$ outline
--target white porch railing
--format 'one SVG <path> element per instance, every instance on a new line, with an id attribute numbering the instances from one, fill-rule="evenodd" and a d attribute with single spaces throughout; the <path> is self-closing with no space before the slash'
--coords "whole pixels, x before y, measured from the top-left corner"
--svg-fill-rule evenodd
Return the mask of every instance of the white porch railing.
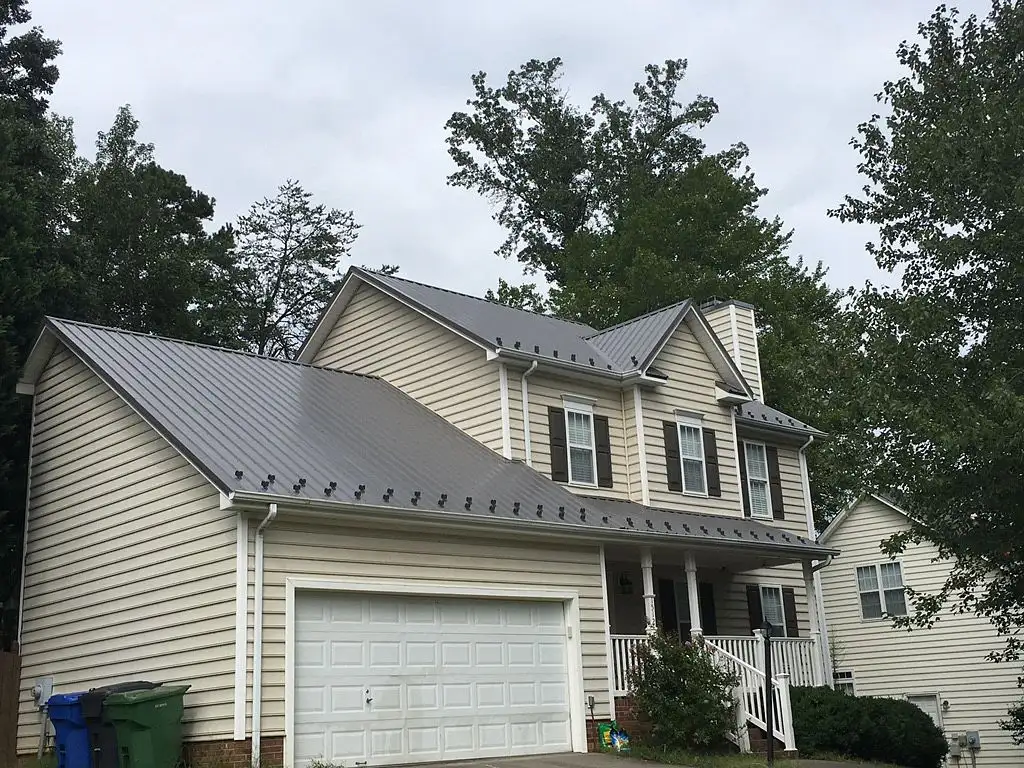
<path id="1" fill-rule="evenodd" d="M 738 740 L 742 750 L 749 751 L 745 725 L 751 723 L 767 733 L 766 712 L 766 676 L 762 669 L 763 661 L 763 641 L 759 636 L 745 637 L 717 637 L 705 637 L 705 642 L 721 664 L 738 677 L 739 683 L 735 691 L 737 706 Z M 774 700 L 773 735 L 789 750 L 795 749 L 789 685 L 816 685 L 815 647 L 812 639 L 772 639 L 772 662 L 773 668 L 772 693 Z M 614 695 L 619 696 L 629 695 L 629 675 L 636 666 L 638 650 L 647 639 L 645 635 L 611 635 Z"/>
<path id="2" fill-rule="evenodd" d="M 629 677 L 637 662 L 637 652 L 642 644 L 647 640 L 646 635 L 611 635 L 612 649 L 611 647 L 614 685 L 614 695 L 619 696 L 629 695 Z"/>
<path id="3" fill-rule="evenodd" d="M 824 681 L 815 670 L 818 653 L 813 640 L 802 638 L 772 638 L 772 674 L 787 673 L 791 685 L 800 686 L 824 685 Z M 627 695 L 629 690 L 628 682 L 630 671 L 634 668 L 638 646 L 647 640 L 645 635 L 611 635 L 614 694 L 620 696 Z M 756 636 L 709 636 L 704 639 L 719 649 L 756 669 L 763 667 L 763 653 L 762 640 Z"/>

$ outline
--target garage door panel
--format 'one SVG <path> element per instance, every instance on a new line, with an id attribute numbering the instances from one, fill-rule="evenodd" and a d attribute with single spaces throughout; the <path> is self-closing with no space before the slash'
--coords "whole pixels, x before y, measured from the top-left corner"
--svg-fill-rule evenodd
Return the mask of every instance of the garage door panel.
<path id="1" fill-rule="evenodd" d="M 315 758 L 372 765 L 571 750 L 564 612 L 561 603 L 499 601 L 464 598 L 413 598 L 370 594 L 300 593 L 295 614 L 295 756 L 298 767 Z"/>

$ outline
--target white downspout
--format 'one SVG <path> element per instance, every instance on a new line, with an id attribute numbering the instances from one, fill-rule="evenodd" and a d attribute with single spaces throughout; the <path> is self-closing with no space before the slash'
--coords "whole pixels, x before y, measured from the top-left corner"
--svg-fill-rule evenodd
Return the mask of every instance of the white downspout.
<path id="1" fill-rule="evenodd" d="M 824 677 L 823 684 L 832 687 L 832 672 L 827 627 L 821 591 L 821 580 L 817 572 L 832 562 L 832 556 L 828 556 L 826 560 L 809 569 L 806 587 L 813 587 L 814 595 L 808 594 L 808 601 L 814 600 L 813 609 L 809 604 L 809 612 L 815 619 L 815 626 L 811 629 L 815 639 Z M 817 537 L 813 515 L 813 509 L 807 464 L 806 452 L 815 441 L 814 435 L 809 435 L 806 443 L 801 446 L 798 452 L 806 515 L 808 536 L 811 541 L 816 541 Z"/>
<path id="2" fill-rule="evenodd" d="M 525 455 L 525 461 L 527 465 L 532 467 L 532 458 L 529 403 L 527 378 L 534 373 L 538 366 L 538 361 L 534 360 L 528 369 L 521 375 L 521 392 L 523 419 L 524 449 Z"/>
<path id="3" fill-rule="evenodd" d="M 260 523 L 255 532 L 254 615 L 253 644 L 253 667 L 252 736 L 251 763 L 254 768 L 259 768 L 260 762 L 261 718 L 261 706 L 262 692 L 261 688 L 262 666 L 263 593 L 264 576 L 263 569 L 264 547 L 264 531 L 278 515 L 278 505 L 271 502 L 266 518 Z"/>

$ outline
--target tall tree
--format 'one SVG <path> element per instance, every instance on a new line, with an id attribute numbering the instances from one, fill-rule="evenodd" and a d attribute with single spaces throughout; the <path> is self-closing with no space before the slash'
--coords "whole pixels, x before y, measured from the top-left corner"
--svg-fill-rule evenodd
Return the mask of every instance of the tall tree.
<path id="1" fill-rule="evenodd" d="M 236 277 L 239 323 L 238 336 L 245 347 L 260 354 L 293 358 L 336 289 L 340 278 L 342 261 L 349 253 L 359 231 L 352 213 L 312 203 L 312 195 L 297 182 L 289 180 L 280 186 L 276 196 L 256 203 L 237 222 L 236 253 Z"/>
<path id="2" fill-rule="evenodd" d="M 66 187 L 74 151 L 69 124 L 48 114 L 48 99 L 59 76 L 54 61 L 60 52 L 60 42 L 47 38 L 39 28 L 25 28 L 31 18 L 25 0 L 0 0 L 0 645 L 12 642 L 14 612 L 1 610 L 15 598 L 20 568 L 21 534 L 24 507 L 28 433 L 28 404 L 14 392 L 18 371 L 44 312 L 59 305 L 70 282 L 62 241 L 67 222 Z"/>
<path id="3" fill-rule="evenodd" d="M 489 301 L 518 309 L 539 313 L 545 313 L 548 308 L 548 302 L 546 298 L 538 289 L 535 283 L 528 283 L 520 285 L 514 285 L 499 277 L 497 291 L 488 289 L 484 297 Z"/>
<path id="4" fill-rule="evenodd" d="M 929 625 L 946 606 L 988 617 L 1008 639 L 1000 660 L 1019 661 L 1024 645 L 1024 408 L 1024 140 L 1024 3 L 996 0 L 987 18 L 966 17 L 942 6 L 918 29 L 920 40 L 901 44 L 896 55 L 906 74 L 885 84 L 877 99 L 886 109 L 860 126 L 853 144 L 861 154 L 865 186 L 832 213 L 843 220 L 876 225 L 880 237 L 868 246 L 880 266 L 903 275 L 896 289 L 868 289 L 857 301 L 866 326 L 862 406 L 866 421 L 878 436 L 873 481 L 878 488 L 897 490 L 913 515 L 910 533 L 887 542 L 888 552 L 899 553 L 910 540 L 929 539 L 954 560 L 951 574 L 937 594 L 916 594 L 912 624 Z M 1024 708 L 1018 706 L 1008 724 L 1018 741 L 1024 742 Z"/>
<path id="5" fill-rule="evenodd" d="M 97 323 L 203 341 L 229 341 L 207 312 L 221 304 L 217 297 L 231 264 L 230 249 L 233 238 L 229 227 L 207 232 L 214 213 L 214 199 L 192 188 L 183 175 L 163 168 L 155 161 L 153 145 L 138 140 L 139 123 L 127 106 L 120 108 L 110 130 L 99 134 L 95 161 L 81 164 L 75 183 L 75 217 L 71 230 L 79 260 L 77 267 L 83 278 L 77 315 Z"/>
<path id="6" fill-rule="evenodd" d="M 778 218 L 763 218 L 757 208 L 766 190 L 758 186 L 747 163 L 748 149 L 740 142 L 718 152 L 709 152 L 699 133 L 718 112 L 716 103 L 703 95 L 684 105 L 679 94 L 687 63 L 679 59 L 646 67 L 645 80 L 635 85 L 631 103 L 598 94 L 586 109 L 571 102 L 561 87 L 562 60 L 555 58 L 547 61 L 532 60 L 509 74 L 505 84 L 493 88 L 482 71 L 472 77 L 474 93 L 466 111 L 454 113 L 447 122 L 449 153 L 457 166 L 448 183 L 478 191 L 497 206 L 495 218 L 509 233 L 497 252 L 522 263 L 528 272 L 541 273 L 551 286 L 549 305 L 554 314 L 604 327 L 689 297 L 700 301 L 724 297 L 748 300 L 758 308 L 766 394 L 771 403 L 831 431 L 841 426 L 836 414 L 844 399 L 822 373 L 844 347 L 835 342 L 843 333 L 838 294 L 824 283 L 824 268 L 788 258 L 790 234 Z M 829 457 L 837 451 L 835 442 L 815 459 L 817 500 L 824 509 L 836 507 L 845 495 L 841 479 L 854 465 L 847 454 L 841 463 Z M 503 288 L 510 304 L 522 299 L 512 286 Z"/>

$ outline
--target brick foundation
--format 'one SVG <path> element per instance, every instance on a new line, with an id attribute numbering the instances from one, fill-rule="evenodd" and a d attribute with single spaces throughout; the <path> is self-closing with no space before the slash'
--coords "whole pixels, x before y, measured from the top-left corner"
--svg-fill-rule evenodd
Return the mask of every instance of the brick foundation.
<path id="1" fill-rule="evenodd" d="M 615 697 L 616 721 L 619 727 L 625 731 L 632 739 L 641 740 L 650 733 L 650 725 L 637 710 L 631 697 Z M 595 720 L 587 718 L 587 752 L 601 751 L 597 728 L 599 724 L 608 721 L 604 719 Z"/>
<path id="2" fill-rule="evenodd" d="M 183 748 L 184 765 L 188 768 L 250 768 L 251 738 L 241 741 L 230 740 L 220 741 L 186 742 Z M 263 737 L 261 741 L 261 768 L 280 768 L 284 761 L 284 737 Z"/>

